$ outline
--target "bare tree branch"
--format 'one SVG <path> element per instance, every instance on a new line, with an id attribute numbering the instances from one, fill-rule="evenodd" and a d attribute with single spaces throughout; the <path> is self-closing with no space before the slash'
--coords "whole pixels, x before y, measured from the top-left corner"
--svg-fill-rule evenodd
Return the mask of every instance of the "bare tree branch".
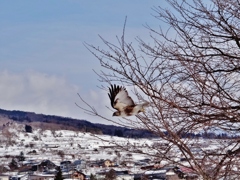
<path id="1" fill-rule="evenodd" d="M 105 82 L 109 85 L 114 83 L 135 88 L 134 94 L 141 100 L 147 98 L 151 105 L 145 113 L 139 115 L 134 119 L 125 119 L 120 125 L 131 128 L 146 129 L 159 136 L 162 141 L 169 144 L 163 147 L 157 146 L 152 147 L 156 153 L 150 155 L 167 161 L 171 163 L 180 165 L 190 168 L 204 180 L 231 179 L 239 179 L 240 175 L 237 171 L 239 164 L 239 158 L 240 146 L 238 136 L 227 140 L 220 139 L 215 141 L 217 145 L 210 144 L 211 148 L 203 145 L 203 140 L 198 138 L 191 138 L 190 134 L 195 135 L 199 133 L 204 133 L 212 129 L 227 133 L 234 136 L 240 129 L 240 43 L 240 4 L 238 0 L 212 0 L 208 3 L 200 0 L 185 1 L 167 0 L 172 9 L 164 9 L 159 6 L 154 8 L 155 16 L 169 27 L 165 30 L 164 26 L 157 30 L 145 25 L 150 32 L 150 37 L 153 43 L 147 42 L 138 37 L 138 50 L 132 43 L 128 43 L 125 39 L 126 21 L 125 21 L 121 38 L 116 37 L 118 44 L 114 44 L 99 36 L 105 45 L 104 49 L 85 43 L 86 48 L 98 59 L 103 70 L 97 74 L 101 82 Z M 79 107 L 85 112 L 113 122 L 113 120 L 105 118 L 98 113 L 95 108 L 82 99 L 79 94 L 80 100 L 86 104 L 86 108 Z M 187 164 L 174 159 L 174 149 L 178 149 L 176 156 L 187 158 Z"/>

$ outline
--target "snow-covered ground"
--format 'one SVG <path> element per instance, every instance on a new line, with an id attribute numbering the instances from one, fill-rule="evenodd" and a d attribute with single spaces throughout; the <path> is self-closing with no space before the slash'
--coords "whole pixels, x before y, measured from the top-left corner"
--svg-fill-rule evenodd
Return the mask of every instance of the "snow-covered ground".
<path id="1" fill-rule="evenodd" d="M 25 125 L 14 122 L 11 122 L 1 130 L 0 137 L 0 165 L 7 166 L 11 161 L 14 156 L 19 156 L 22 152 L 26 160 L 21 163 L 28 163 L 32 161 L 39 162 L 43 160 L 49 160 L 59 166 L 61 161 L 69 161 L 73 162 L 76 160 L 84 160 L 90 162 L 102 160 L 109 160 L 119 164 L 124 161 L 130 164 L 128 167 L 132 172 L 139 173 L 141 170 L 133 165 L 131 165 L 131 162 L 139 162 L 142 160 L 150 159 L 153 163 L 153 157 L 148 155 L 156 153 L 152 146 L 158 143 L 164 144 L 168 142 L 158 139 L 130 139 L 112 136 L 102 135 L 96 135 L 74 131 L 64 130 L 51 130 L 33 129 L 32 133 L 25 132 Z M 217 149 L 222 145 L 212 139 L 210 145 L 204 139 L 203 141 L 199 140 L 198 142 L 203 150 L 210 150 Z M 83 172 L 89 175 L 90 174 L 100 170 L 99 169 L 87 167 Z M 175 158 L 181 160 L 177 150 L 175 151 Z M 164 161 L 161 161 L 161 165 L 164 165 Z M 146 163 L 145 166 L 150 165 Z M 134 150 L 138 149 L 138 151 Z"/>
<path id="2" fill-rule="evenodd" d="M 57 165 L 64 160 L 68 160 L 73 161 L 79 159 L 84 159 L 90 161 L 98 160 L 102 159 L 117 160 L 117 158 L 124 158 L 130 155 L 127 155 L 129 152 L 117 148 L 115 142 L 116 142 L 123 147 L 127 147 L 130 143 L 135 145 L 139 147 L 144 147 L 151 146 L 153 141 L 145 139 L 129 139 L 118 137 L 103 135 L 94 135 L 89 133 L 85 133 L 73 131 L 65 130 L 52 131 L 48 130 L 43 131 L 40 129 L 33 129 L 32 133 L 25 132 L 24 126 L 21 124 L 13 123 L 3 129 L 0 135 L 1 140 L 0 151 L 0 160 L 2 164 L 8 164 L 11 160 L 12 156 L 18 156 L 22 152 L 26 158 L 25 162 L 26 161 L 31 160 L 42 160 L 47 159 L 53 162 Z M 139 160 L 149 158 L 139 153 L 131 153 L 131 159 L 134 160 Z M 59 156 L 59 151 L 64 152 L 64 157 Z M 37 153 L 30 153 L 34 151 Z"/>

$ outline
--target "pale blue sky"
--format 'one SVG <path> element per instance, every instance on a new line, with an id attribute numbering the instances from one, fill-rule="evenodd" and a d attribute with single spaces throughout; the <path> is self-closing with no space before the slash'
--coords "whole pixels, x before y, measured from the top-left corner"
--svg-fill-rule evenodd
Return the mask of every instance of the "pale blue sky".
<path id="1" fill-rule="evenodd" d="M 146 23 L 155 28 L 159 26 L 161 22 L 154 18 L 151 14 L 156 14 L 151 8 L 155 6 L 166 6 L 165 1 L 150 0 L 123 0 L 119 1 L 109 0 L 36 0 L 10 0 L 12 1 L 0 0 L 0 104 L 0 108 L 5 109 L 15 109 L 29 111 L 33 111 L 37 113 L 51 114 L 77 118 L 82 119 L 86 119 L 92 122 L 100 122 L 92 117 L 87 116 L 75 106 L 75 102 L 81 104 L 78 99 L 77 92 L 88 98 L 89 102 L 94 104 L 99 111 L 107 111 L 105 106 L 109 101 L 106 93 L 99 90 L 97 86 L 101 85 L 92 69 L 102 70 L 98 62 L 83 45 L 83 41 L 101 47 L 102 43 L 98 37 L 98 33 L 109 41 L 115 41 L 115 35 L 121 36 L 124 21 L 126 16 L 128 17 L 126 31 L 126 36 L 129 41 L 133 41 L 136 36 L 147 38 L 149 31 L 142 26 Z M 102 93 L 101 98 L 96 95 Z M 107 112 L 107 116 L 112 114 Z"/>

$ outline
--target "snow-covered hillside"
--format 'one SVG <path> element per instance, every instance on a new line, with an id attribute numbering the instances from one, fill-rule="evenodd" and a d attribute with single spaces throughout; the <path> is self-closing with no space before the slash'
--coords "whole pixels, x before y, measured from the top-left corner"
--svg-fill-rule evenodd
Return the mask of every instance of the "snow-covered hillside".
<path id="1" fill-rule="evenodd" d="M 113 158 L 117 155 L 111 154 L 110 153 L 102 150 L 101 149 L 114 146 L 115 144 L 110 142 L 117 142 L 125 147 L 129 143 L 134 143 L 138 144 L 142 146 L 147 143 L 151 145 L 152 142 L 147 140 L 142 140 L 142 141 L 117 137 L 102 135 L 95 135 L 88 133 L 83 133 L 74 131 L 64 130 L 53 131 L 49 130 L 42 131 L 41 129 L 36 129 L 31 133 L 25 132 L 23 124 L 18 124 L 14 122 L 11 122 L 2 130 L 1 137 L 0 155 L 3 159 L 5 155 L 9 155 L 16 156 L 23 152 L 27 159 L 48 159 L 58 164 L 63 159 L 68 159 L 72 160 L 82 158 L 86 158 L 92 160 L 103 158 Z M 64 152 L 64 158 L 61 158 L 58 154 L 59 150 Z M 37 154 L 31 152 L 35 150 Z"/>
<path id="2" fill-rule="evenodd" d="M 159 165 L 163 166 L 169 163 L 169 162 L 161 160 L 160 164 L 158 164 L 160 160 L 155 156 L 158 152 L 159 148 L 152 148 L 155 146 L 163 147 L 167 142 L 157 138 L 147 139 L 132 139 L 103 135 L 97 135 L 75 131 L 65 130 L 43 130 L 39 128 L 33 128 L 32 133 L 26 132 L 25 124 L 17 123 L 14 121 L 2 121 L 1 128 L 0 139 L 1 143 L 0 148 L 0 167 L 5 167 L 10 169 L 9 165 L 13 159 L 20 156 L 24 156 L 25 160 L 20 162 L 19 166 L 30 164 L 38 164 L 45 160 L 49 160 L 59 167 L 64 162 L 68 161 L 73 162 L 80 160 L 85 162 L 85 167 L 80 170 L 82 172 L 89 176 L 103 170 L 109 169 L 107 165 L 101 164 L 99 166 L 99 162 L 109 161 L 111 166 L 114 166 L 114 170 L 125 170 L 129 171 L 133 174 L 148 173 L 143 167 L 154 167 Z M 211 143 L 207 143 L 206 140 L 200 140 L 197 141 L 200 145 L 201 149 L 205 151 L 210 150 L 212 151 L 217 149 L 222 145 L 217 141 L 211 140 Z M 181 153 L 176 149 L 171 149 L 172 153 L 172 158 L 181 161 Z"/>

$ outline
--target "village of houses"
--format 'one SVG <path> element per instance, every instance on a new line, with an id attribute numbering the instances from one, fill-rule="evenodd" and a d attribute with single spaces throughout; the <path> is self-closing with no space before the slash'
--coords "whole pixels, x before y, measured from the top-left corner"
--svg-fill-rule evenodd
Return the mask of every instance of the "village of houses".
<path id="1" fill-rule="evenodd" d="M 143 151 L 149 151 L 148 147 L 152 146 L 155 142 L 159 143 L 159 139 L 127 139 L 118 137 L 102 135 L 91 135 L 93 134 L 66 130 L 61 130 L 55 131 L 36 129 L 31 133 L 25 132 L 23 126 L 12 122 L 9 126 L 2 129 L 0 149 L 0 180 L 37 180 L 54 179 L 59 167 L 64 179 L 77 179 L 82 180 L 93 179 L 97 180 L 106 179 L 112 179 L 107 177 L 112 176 L 117 180 L 126 180 L 159 179 L 163 180 L 194 179 L 198 179 L 197 175 L 185 168 L 179 167 L 173 164 L 165 164 L 162 160 L 160 164 L 158 160 L 143 153 L 139 153 L 139 150 Z M 138 148 L 138 152 L 130 151 L 125 151 L 113 142 L 118 142 L 123 147 L 127 147 L 129 142 Z"/>

